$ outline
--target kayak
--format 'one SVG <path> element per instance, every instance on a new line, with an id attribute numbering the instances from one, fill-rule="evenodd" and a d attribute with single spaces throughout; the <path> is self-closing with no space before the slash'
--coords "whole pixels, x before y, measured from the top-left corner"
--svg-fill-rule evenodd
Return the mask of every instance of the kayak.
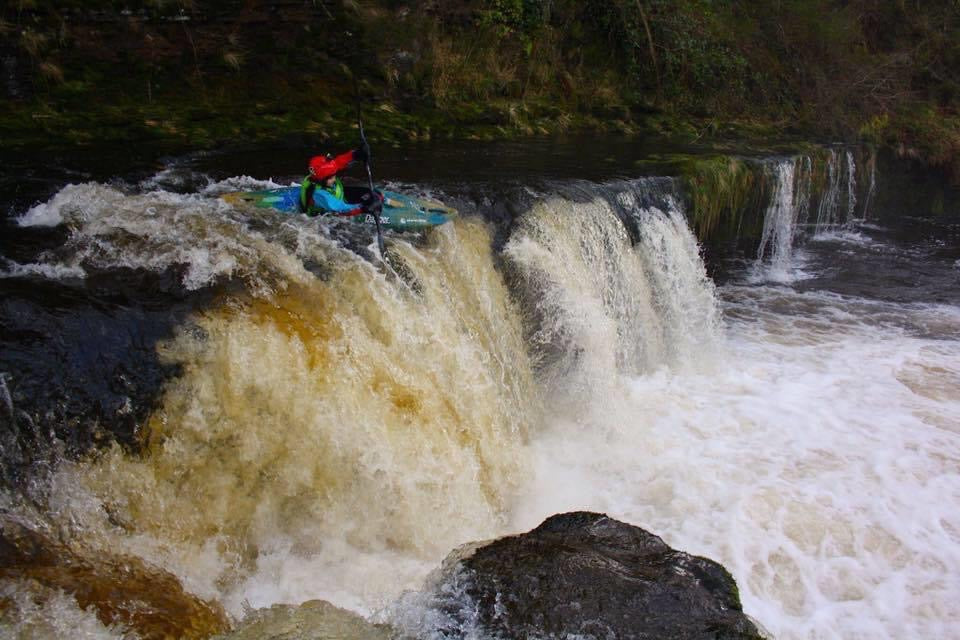
<path id="1" fill-rule="evenodd" d="M 415 197 L 387 190 L 376 190 L 383 197 L 383 207 L 380 217 L 381 227 L 398 231 L 414 231 L 444 224 L 457 215 L 457 210 L 431 199 Z M 299 213 L 299 185 L 281 188 L 250 192 L 235 192 L 221 195 L 220 198 L 233 205 L 246 205 L 258 208 L 270 208 L 287 213 Z M 347 203 L 360 204 L 369 199 L 369 188 L 358 186 L 345 186 L 344 191 L 344 199 Z M 363 214 L 347 217 L 348 220 L 372 225 L 376 222 L 372 214 Z"/>

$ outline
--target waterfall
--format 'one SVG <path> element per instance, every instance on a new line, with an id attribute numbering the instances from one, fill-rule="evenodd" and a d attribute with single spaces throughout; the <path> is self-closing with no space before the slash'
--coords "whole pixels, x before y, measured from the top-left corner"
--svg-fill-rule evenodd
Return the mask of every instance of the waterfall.
<path id="1" fill-rule="evenodd" d="M 418 239 L 393 234 L 388 241 L 396 271 L 373 264 L 347 248 L 368 244 L 370 237 L 356 226 L 232 208 L 209 194 L 180 195 L 162 191 L 130 194 L 101 184 L 71 185 L 20 218 L 21 226 L 68 224 L 66 244 L 26 268 L 45 277 L 78 280 L 119 269 L 175 273 L 184 292 L 214 290 L 216 303 L 198 309 L 156 348 L 164 366 L 176 371 L 142 428 L 142 454 L 110 447 L 94 460 L 62 464 L 48 493 L 58 501 L 48 517 L 70 522 L 84 548 L 133 554 L 178 576 L 190 592 L 219 602 L 238 618 L 247 607 L 318 598 L 358 611 L 373 611 L 416 583 L 452 548 L 465 541 L 496 536 L 505 529 L 509 500 L 528 473 L 525 444 L 543 423 L 542 401 L 563 398 L 569 407 L 591 407 L 620 376 L 688 366 L 712 351 L 721 333 L 716 295 L 670 179 L 552 186 L 516 221 L 501 257 L 494 253 L 489 229 L 478 219 L 466 217 Z"/>
<path id="2" fill-rule="evenodd" d="M 794 247 L 794 240 L 798 232 L 798 225 L 806 216 L 809 198 L 809 173 L 802 159 L 789 158 L 778 161 L 773 167 L 774 186 L 770 202 L 765 214 L 761 240 L 756 261 L 755 273 L 766 279 L 785 281 L 789 279 Z M 799 162 L 801 166 L 798 179 L 796 168 Z"/>
<path id="3" fill-rule="evenodd" d="M 557 195 L 542 200 L 523 218 L 503 252 L 520 275 L 520 284 L 538 321 L 530 341 L 536 360 L 544 364 L 545 376 L 550 384 L 562 384 L 566 391 L 602 388 L 602 382 L 619 373 L 648 372 L 662 366 L 682 366 L 716 341 L 718 318 L 712 283 L 707 277 L 696 241 L 687 224 L 677 198 L 669 195 L 655 203 L 649 202 L 649 183 L 640 181 L 589 187 L 588 198 Z"/>
<path id="4" fill-rule="evenodd" d="M 769 159 L 752 204 L 765 196 L 763 225 L 747 214 L 736 220 L 760 232 L 754 283 L 739 262 L 719 289 L 710 279 L 673 178 L 461 186 L 454 197 L 468 203 L 457 220 L 422 235 L 387 233 L 391 264 L 375 259 L 370 231 L 354 224 L 228 206 L 216 192 L 274 186 L 238 177 L 191 195 L 162 190 L 169 180 L 70 186 L 21 215 L 13 232 L 43 244 L 0 263 L 5 328 L 0 400 L 0 462 L 42 459 L 43 474 L 0 480 L 0 543 L 20 545 L 0 583 L 0 637 L 154 637 L 142 629 L 113 624 L 109 605 L 121 599 L 135 614 L 168 595 L 154 577 L 224 609 L 237 637 L 340 634 L 395 633 L 421 637 L 470 637 L 471 630 L 429 625 L 429 576 L 459 545 L 530 529 L 552 513 L 588 508 L 649 528 L 674 547 L 722 561 L 737 581 L 745 609 L 780 637 L 938 637 L 956 621 L 956 512 L 945 498 L 955 490 L 959 318 L 949 287 L 956 270 L 935 256 L 887 242 L 887 229 L 864 247 L 842 232 L 803 242 L 813 229 L 839 229 L 857 206 L 867 218 L 876 181 L 872 160 L 833 155 Z M 23 374 L 38 360 L 56 383 L 91 377 L 90 387 L 34 399 Z M 79 421 L 58 412 L 95 405 L 93 449 L 83 456 L 67 439 Z M 797 278 L 801 266 L 819 275 L 802 286 L 765 286 L 765 282 Z M 146 367 L 156 379 L 150 393 L 138 395 L 132 381 Z M 881 289 L 921 304 L 872 297 L 886 274 L 895 274 Z M 913 285 L 942 266 L 939 289 Z M 451 605 L 470 604 L 469 594 L 453 590 Z M 117 367 L 100 366 L 119 351 Z M 136 427 L 121 439 L 120 422 Z"/>
<path id="5" fill-rule="evenodd" d="M 215 197 L 154 192 L 130 195 L 100 184 L 71 186 L 25 215 L 20 224 L 69 220 L 70 238 L 58 251 L 42 257 L 45 266 L 69 266 L 87 275 L 130 269 L 177 274 L 185 291 L 217 290 L 219 303 L 200 309 L 156 347 L 165 366 L 178 369 L 142 429 L 147 438 L 142 456 L 109 449 L 95 461 L 62 466 L 49 493 L 63 502 L 63 516 L 82 524 L 85 546 L 133 553 L 175 573 L 193 593 L 218 600 L 238 616 L 246 605 L 318 597 L 355 609 L 374 606 L 395 593 L 462 540 L 492 536 L 503 526 L 505 502 L 524 473 L 520 455 L 537 411 L 538 394 L 524 344 L 520 317 L 494 264 L 489 231 L 476 220 L 447 225 L 416 244 L 404 236 L 391 237 L 391 253 L 404 277 L 377 267 L 345 247 L 370 238 L 359 226 L 231 208 Z M 376 588 L 369 586 L 371 566 L 381 566 Z M 268 577 L 285 574 L 282 584 Z"/>
<path id="6" fill-rule="evenodd" d="M 797 211 L 796 216 L 796 225 L 798 229 L 802 230 L 806 228 L 809 223 L 809 214 L 810 208 L 813 177 L 813 163 L 810 157 L 805 155 L 798 158 L 795 164 L 797 173 L 795 190 L 794 205 Z"/>
<path id="7" fill-rule="evenodd" d="M 819 205 L 814 234 L 818 234 L 846 226 L 850 226 L 856 218 L 856 206 L 857 202 L 856 165 L 852 151 L 848 150 L 841 156 L 836 150 L 830 149 L 826 162 L 827 168 L 826 180 Z M 842 192 L 845 187 L 846 195 L 845 211 L 841 211 L 841 202 Z M 845 164 L 846 172 L 842 171 Z"/>
<path id="8" fill-rule="evenodd" d="M 847 151 L 841 156 L 836 150 L 830 150 L 825 161 L 825 181 L 818 205 L 816 220 L 812 225 L 808 222 L 814 190 L 815 163 L 808 155 L 779 160 L 766 169 L 773 177 L 770 201 L 765 213 L 760 242 L 753 272 L 753 279 L 787 282 L 796 277 L 791 271 L 795 266 L 795 247 L 808 232 L 815 236 L 842 227 L 848 227 L 856 221 L 857 197 L 856 164 L 852 151 Z M 875 174 L 871 169 L 869 190 L 864 203 L 864 216 L 875 189 Z M 845 209 L 842 213 L 841 197 L 844 187 L 847 191 Z M 847 171 L 841 171 L 844 164 Z M 812 233 L 805 230 L 812 227 Z"/>
<path id="9" fill-rule="evenodd" d="M 838 224 L 837 213 L 839 205 L 841 182 L 841 174 L 838 165 L 838 156 L 836 151 L 831 148 L 827 160 L 827 171 L 826 184 L 819 203 L 817 219 L 814 233 L 818 234 Z"/>
<path id="10" fill-rule="evenodd" d="M 871 150 L 868 162 L 869 172 L 869 183 L 866 195 L 863 202 L 863 209 L 861 213 L 862 220 L 869 220 L 870 216 L 870 208 L 876 192 L 876 152 Z"/>
<path id="11" fill-rule="evenodd" d="M 848 150 L 846 153 L 847 175 L 847 208 L 846 225 L 851 225 L 855 218 L 856 206 L 856 168 L 854 158 L 852 151 Z"/>

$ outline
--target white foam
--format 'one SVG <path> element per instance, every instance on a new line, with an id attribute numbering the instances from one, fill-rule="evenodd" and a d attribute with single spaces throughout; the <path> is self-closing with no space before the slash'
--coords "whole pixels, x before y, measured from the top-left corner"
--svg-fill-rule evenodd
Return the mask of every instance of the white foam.
<path id="1" fill-rule="evenodd" d="M 96 183 L 68 184 L 56 194 L 48 202 L 35 205 L 17 219 L 19 226 L 56 226 L 70 219 L 85 219 L 89 214 L 89 210 L 105 203 L 116 191 L 108 187 Z"/>
<path id="2" fill-rule="evenodd" d="M 786 285 L 817 277 L 818 273 L 813 264 L 810 253 L 803 247 L 790 249 L 790 256 L 788 260 L 782 260 L 767 264 L 758 260 L 749 266 L 742 277 L 745 282 L 752 284 L 762 284 L 766 283 Z"/>
<path id="3" fill-rule="evenodd" d="M 177 434 L 142 460 L 107 451 L 100 461 L 64 466 L 51 494 L 51 510 L 72 526 L 96 532 L 180 576 L 189 591 L 221 600 L 235 616 L 254 606 L 319 597 L 367 614 L 417 583 L 452 545 L 492 533 L 529 529 L 553 513 L 575 509 L 602 511 L 649 529 L 680 549 L 722 561 L 739 581 L 745 609 L 779 637 L 948 637 L 958 626 L 960 551 L 960 309 L 946 305 L 901 305 L 772 287 L 727 287 L 725 335 L 720 335 L 717 298 L 679 209 L 641 209 L 629 189 L 616 194 L 615 204 L 635 216 L 637 238 L 631 237 L 606 196 L 575 202 L 552 196 L 538 203 L 512 236 L 505 255 L 528 281 L 544 323 L 532 346 L 520 343 L 520 330 L 488 251 L 490 238 L 462 222 L 440 228 L 426 250 L 398 240 L 393 246 L 423 286 L 417 295 L 353 256 L 332 264 L 333 276 L 321 281 L 305 270 L 303 260 L 325 258 L 332 244 L 314 221 L 273 216 L 262 233 L 249 231 L 249 218 L 208 195 L 126 194 L 101 184 L 73 185 L 25 214 L 21 224 L 70 223 L 70 266 L 127 266 L 158 269 L 185 264 L 184 285 L 194 289 L 221 277 L 238 277 L 263 288 L 304 285 L 276 317 L 269 309 L 212 311 L 203 316 L 205 339 L 187 332 L 161 348 L 170 362 L 185 362 L 184 375 L 169 386 L 162 421 Z M 526 427 L 539 388 L 527 383 L 527 352 L 558 346 L 562 392 L 542 423 Z M 145 500 L 143 535 L 126 534 L 107 519 L 105 505 L 122 514 L 125 501 Z M 413 598 L 397 614 L 407 629 L 433 630 Z M 187 477 L 214 496 L 183 495 L 170 480 Z M 443 397 L 436 410 L 410 419 L 409 406 Z M 90 484 L 115 499 L 81 491 L 75 479 L 86 471 Z M 787 277 L 802 275 L 805 252 L 794 251 Z M 197 544 L 185 543 L 220 527 L 229 532 Z M 244 178 L 223 188 L 257 188 Z M 258 555 L 240 559 L 248 543 Z"/>
<path id="4" fill-rule="evenodd" d="M 271 212 L 252 213 L 236 211 L 213 194 L 237 187 L 252 186 L 252 179 L 243 177 L 212 184 L 203 194 L 180 194 L 163 191 L 132 195 L 99 183 L 68 185 L 46 203 L 36 205 L 17 220 L 22 226 L 50 226 L 66 224 L 71 232 L 64 250 L 44 256 L 34 265 L 7 268 L 7 275 L 37 274 L 53 278 L 80 277 L 92 268 L 103 269 L 127 268 L 161 272 L 171 267 L 183 268 L 182 284 L 193 291 L 225 278 L 243 278 L 254 291 L 268 292 L 279 280 L 302 280 L 306 275 L 300 257 L 287 251 L 287 235 L 296 234 L 295 248 L 308 253 L 315 251 L 318 243 L 330 245 L 308 220 L 270 218 L 263 232 L 249 230 L 250 216 L 271 217 Z M 303 242 L 305 233 L 317 242 Z M 276 184 L 260 181 L 257 186 Z"/>
<path id="5" fill-rule="evenodd" d="M 227 193 L 237 191 L 254 191 L 279 188 L 293 186 L 297 186 L 297 183 L 281 183 L 277 182 L 272 179 L 259 179 L 248 176 L 235 176 L 219 181 L 212 182 L 202 189 L 200 193 L 206 196 L 217 196 Z"/>
<path id="6" fill-rule="evenodd" d="M 246 607 L 260 608 L 279 603 L 297 604 L 313 599 L 323 599 L 339 607 L 368 616 L 391 605 L 397 596 L 412 585 L 418 584 L 435 566 L 435 560 L 428 561 L 406 554 L 385 549 L 367 550 L 346 544 L 342 539 L 330 538 L 326 541 L 323 552 L 305 557 L 297 553 L 292 543 L 279 537 L 271 541 L 271 547 L 263 550 L 258 554 L 256 572 L 233 588 L 222 599 L 225 609 L 238 617 Z"/>
<path id="7" fill-rule="evenodd" d="M 849 228 L 838 228 L 834 229 L 828 229 L 819 232 L 812 238 L 817 241 L 831 241 L 865 247 L 877 246 L 882 244 L 865 235 L 860 231 Z"/>
<path id="8" fill-rule="evenodd" d="M 76 265 L 35 263 L 22 264 L 4 258 L 0 258 L 5 263 L 5 267 L 0 270 L 0 278 L 12 278 L 38 276 L 52 280 L 81 279 L 86 277 L 86 272 L 80 267 Z"/>
<path id="9" fill-rule="evenodd" d="M 0 598 L 4 603 L 4 615 L 0 617 L 0 635 L 10 638 L 43 640 L 65 638 L 81 638 L 89 640 L 122 640 L 131 636 L 122 625 L 105 626 L 91 609 L 82 609 L 74 597 L 61 591 L 42 587 L 38 583 L 27 580 L 0 581 Z"/>
<path id="10" fill-rule="evenodd" d="M 139 185 L 141 191 L 165 190 L 166 187 L 171 186 L 177 188 L 183 188 L 196 183 L 210 182 L 210 178 L 203 174 L 188 168 L 174 164 L 141 181 Z"/>
<path id="11" fill-rule="evenodd" d="M 462 570 L 455 570 L 444 576 L 440 571 L 427 579 L 427 588 L 421 591 L 408 592 L 399 598 L 395 604 L 377 613 L 376 620 L 388 623 L 400 631 L 403 637 L 443 640 L 453 636 L 467 640 L 486 640 L 489 636 L 480 625 L 478 605 L 470 594 L 470 579 Z"/>
<path id="12" fill-rule="evenodd" d="M 781 315 L 765 298 L 731 302 L 740 317 L 728 324 L 728 362 L 681 375 L 667 370 L 624 381 L 627 394 L 621 402 L 605 402 L 575 422 L 557 415 L 549 431 L 533 443 L 536 477 L 515 510 L 514 528 L 523 531 L 556 511 L 596 509 L 652 530 L 680 549 L 719 560 L 729 568 L 739 583 L 745 609 L 779 638 L 840 637 L 944 637 L 960 623 L 960 581 L 960 427 L 960 342 L 913 338 L 901 329 L 871 322 L 869 306 L 851 311 L 843 299 L 792 300 L 793 305 L 815 305 L 812 322 L 793 308 Z M 831 313 L 851 315 L 849 322 L 835 327 L 830 320 Z M 770 289 L 776 305 L 793 294 L 781 289 Z M 898 312 L 908 315 L 932 311 L 903 306 Z"/>

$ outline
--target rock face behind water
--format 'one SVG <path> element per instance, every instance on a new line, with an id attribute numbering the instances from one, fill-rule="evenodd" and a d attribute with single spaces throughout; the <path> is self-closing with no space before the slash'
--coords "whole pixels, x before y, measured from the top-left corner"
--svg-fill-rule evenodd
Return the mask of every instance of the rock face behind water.
<path id="1" fill-rule="evenodd" d="M 535 529 L 525 534 L 503 538 L 476 549 L 470 557 L 446 562 L 447 579 L 454 579 L 468 595 L 472 606 L 456 608 L 461 612 L 469 611 L 473 621 L 459 620 L 463 626 L 477 626 L 486 635 L 515 638 L 558 637 L 637 639 L 759 639 L 763 637 L 742 611 L 735 580 L 719 563 L 669 548 L 660 538 L 644 530 L 595 513 L 579 512 L 553 516 Z"/>

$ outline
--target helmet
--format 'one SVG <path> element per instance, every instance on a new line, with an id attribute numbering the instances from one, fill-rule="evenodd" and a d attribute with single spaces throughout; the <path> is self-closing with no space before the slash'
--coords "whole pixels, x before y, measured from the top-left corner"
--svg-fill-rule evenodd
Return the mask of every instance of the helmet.
<path id="1" fill-rule="evenodd" d="M 337 173 L 339 168 L 330 156 L 314 156 L 309 162 L 309 172 L 311 176 L 319 180 L 327 178 Z"/>

